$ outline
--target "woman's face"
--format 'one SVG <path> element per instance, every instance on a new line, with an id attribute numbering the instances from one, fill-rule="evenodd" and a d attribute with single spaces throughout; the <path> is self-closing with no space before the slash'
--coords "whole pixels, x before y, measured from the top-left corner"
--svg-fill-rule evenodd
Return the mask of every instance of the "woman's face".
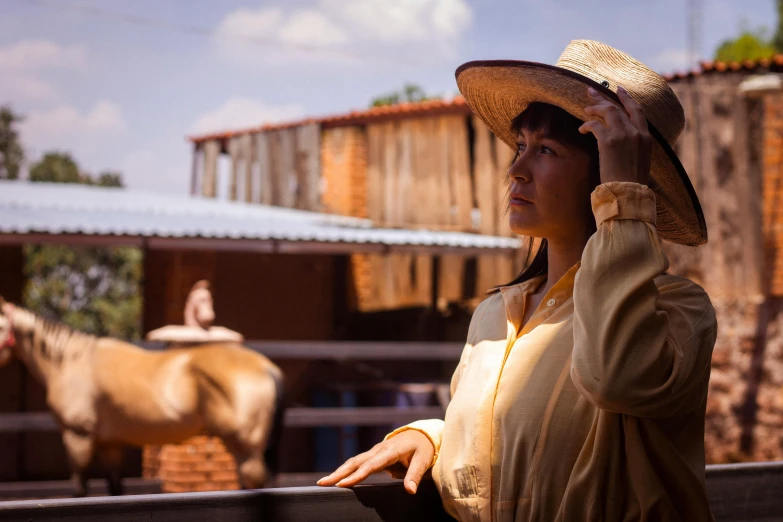
<path id="1" fill-rule="evenodd" d="M 548 136 L 543 131 L 532 131 L 522 128 L 517 135 L 518 155 L 508 171 L 509 180 L 509 226 L 515 234 L 533 237 L 545 238 L 552 242 L 567 241 L 573 237 L 583 238 L 595 224 L 591 209 L 590 195 L 594 187 L 590 175 L 590 156 L 586 151 L 571 145 L 566 145 Z"/>

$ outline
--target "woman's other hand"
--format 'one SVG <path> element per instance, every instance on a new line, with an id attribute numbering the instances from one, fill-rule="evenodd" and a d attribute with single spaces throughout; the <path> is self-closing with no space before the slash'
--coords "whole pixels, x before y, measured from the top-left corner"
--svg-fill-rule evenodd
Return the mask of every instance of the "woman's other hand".
<path id="1" fill-rule="evenodd" d="M 348 460 L 335 471 L 317 482 L 318 486 L 326 486 L 351 487 L 361 482 L 371 475 L 386 470 L 394 476 L 398 474 L 388 469 L 398 464 L 407 469 L 404 480 L 404 486 L 407 491 L 412 494 L 416 493 L 420 481 L 432 462 L 435 450 L 428 437 L 421 432 L 411 429 L 400 433 L 374 446 L 371 450 L 360 454 Z"/>
<path id="2" fill-rule="evenodd" d="M 622 106 L 617 105 L 601 95 L 592 88 L 588 88 L 588 96 L 592 104 L 584 108 L 588 119 L 578 130 L 584 134 L 590 132 L 594 134 L 598 142 L 600 175 L 602 184 L 618 180 L 648 185 L 651 161 L 651 139 L 646 118 L 641 107 L 627 92 L 623 87 L 618 86 L 617 94 Z"/>

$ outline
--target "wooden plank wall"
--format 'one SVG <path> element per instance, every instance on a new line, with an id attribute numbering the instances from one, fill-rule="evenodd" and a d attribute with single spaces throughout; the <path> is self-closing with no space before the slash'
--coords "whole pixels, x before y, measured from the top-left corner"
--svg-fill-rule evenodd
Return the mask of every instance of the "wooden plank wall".
<path id="1" fill-rule="evenodd" d="M 320 128 L 316 123 L 300 126 L 231 137 L 226 144 L 226 150 L 230 158 L 229 187 L 229 199 L 313 211 L 322 211 L 321 195 L 320 140 Z M 219 174 L 217 158 L 221 150 L 221 141 L 215 140 L 202 144 L 203 160 L 195 177 L 201 180 L 201 195 L 215 198 Z"/>
<path id="2" fill-rule="evenodd" d="M 511 157 L 511 150 L 491 134 L 488 128 L 476 118 L 463 115 L 455 115 L 384 122 L 367 126 L 367 216 L 378 225 L 405 228 L 423 228 L 511 236 L 504 213 L 505 207 L 501 200 L 503 192 L 503 173 Z M 370 280 L 374 283 L 360 299 L 360 309 L 367 310 L 406 306 L 427 306 L 432 300 L 432 259 L 426 256 L 395 255 L 391 256 L 368 256 Z M 439 259 L 438 291 L 439 305 L 482 296 L 490 287 L 509 281 L 518 268 L 517 256 L 481 256 L 476 265 L 476 280 L 469 288 L 465 288 L 467 260 L 460 255 L 445 255 Z"/>
<path id="3" fill-rule="evenodd" d="M 514 237 L 508 225 L 505 198 L 506 194 L 505 171 L 514 155 L 511 149 L 491 132 L 477 116 L 473 116 L 472 122 L 474 133 L 473 149 L 474 153 L 474 167 L 475 199 L 479 217 L 478 232 L 483 234 Z M 518 263 L 519 256 L 481 256 L 478 260 L 476 290 L 478 295 L 495 286 L 512 280 L 519 268 Z"/>
<path id="4" fill-rule="evenodd" d="M 443 116 L 397 120 L 346 129 L 321 129 L 313 124 L 233 137 L 224 144 L 231 161 L 229 195 L 230 199 L 315 211 L 324 211 L 369 218 L 378 226 L 397 228 L 421 228 L 511 236 L 500 198 L 504 192 L 503 174 L 512 152 L 475 117 L 463 115 Z M 353 256 L 352 262 L 359 309 L 367 311 L 414 306 L 428 306 L 432 301 L 433 258 L 412 254 Z M 518 267 L 518 256 L 483 255 L 476 263 L 475 282 L 467 269 L 470 265 L 462 255 L 440 256 L 437 285 L 440 304 L 483 296 L 488 288 L 511 280 Z M 213 141 L 203 144 L 198 176 L 204 196 L 215 197 L 218 180 L 217 159 L 222 143 Z"/>
<path id="5" fill-rule="evenodd" d="M 668 244 L 664 245 L 672 263 L 671 272 L 694 279 L 704 287 L 713 299 L 722 300 L 757 298 L 764 294 L 764 243 L 761 223 L 762 179 L 760 160 L 761 141 L 753 138 L 753 133 L 761 124 L 755 102 L 740 93 L 737 87 L 742 76 L 722 74 L 702 77 L 695 82 L 673 84 L 674 89 L 685 109 L 687 125 L 677 145 L 676 150 L 697 191 L 704 213 L 709 235 L 709 242 L 698 249 Z"/>

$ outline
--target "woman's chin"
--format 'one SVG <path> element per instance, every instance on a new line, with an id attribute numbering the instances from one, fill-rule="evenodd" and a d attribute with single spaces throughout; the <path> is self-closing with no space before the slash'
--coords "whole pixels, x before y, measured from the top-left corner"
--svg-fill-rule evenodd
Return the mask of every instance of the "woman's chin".
<path id="1" fill-rule="evenodd" d="M 512 218 L 509 222 L 509 226 L 512 232 L 517 235 L 521 236 L 534 237 L 543 237 L 539 228 L 527 222 L 522 222 L 519 220 L 515 220 Z"/>

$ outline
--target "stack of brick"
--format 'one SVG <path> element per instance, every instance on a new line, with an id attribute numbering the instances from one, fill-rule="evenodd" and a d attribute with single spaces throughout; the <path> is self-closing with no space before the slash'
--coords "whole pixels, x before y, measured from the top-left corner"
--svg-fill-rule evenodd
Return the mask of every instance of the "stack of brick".
<path id="1" fill-rule="evenodd" d="M 189 439 L 181 444 L 171 444 L 160 446 L 145 446 L 143 456 L 143 477 L 161 480 L 162 492 L 171 493 L 228 490 L 236 490 L 240 487 L 236 470 L 236 464 L 233 456 L 229 453 L 220 439 L 216 437 L 200 436 Z"/>
<path id="2" fill-rule="evenodd" d="M 712 366 L 707 405 L 705 432 L 705 448 L 707 463 L 725 463 L 749 460 L 748 456 L 741 454 L 739 450 L 739 443 L 742 430 L 739 413 L 745 399 L 747 378 L 756 326 L 757 303 L 732 301 L 724 303 L 718 300 L 713 300 L 719 324 L 718 338 L 713 353 Z"/>

